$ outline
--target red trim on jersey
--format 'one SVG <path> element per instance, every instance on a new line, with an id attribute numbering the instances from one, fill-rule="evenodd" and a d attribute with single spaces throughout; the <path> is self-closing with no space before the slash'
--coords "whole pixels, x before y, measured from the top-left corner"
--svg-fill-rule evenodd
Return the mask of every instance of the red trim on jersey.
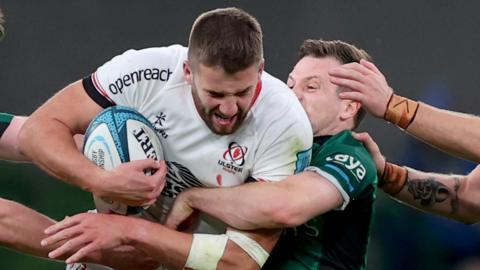
<path id="1" fill-rule="evenodd" d="M 103 90 L 103 89 L 99 83 L 96 75 L 96 71 L 95 73 L 93 73 L 91 77 L 92 77 L 92 81 L 95 87 L 103 97 L 104 97 L 110 102 L 114 105 L 116 105 L 116 103 L 111 99 L 109 97 L 105 90 Z"/>
<path id="2" fill-rule="evenodd" d="M 255 92 L 253 97 L 252 102 L 250 107 L 252 107 L 256 101 L 257 99 L 260 94 L 262 87 L 262 82 L 263 81 L 259 80 L 256 87 Z"/>

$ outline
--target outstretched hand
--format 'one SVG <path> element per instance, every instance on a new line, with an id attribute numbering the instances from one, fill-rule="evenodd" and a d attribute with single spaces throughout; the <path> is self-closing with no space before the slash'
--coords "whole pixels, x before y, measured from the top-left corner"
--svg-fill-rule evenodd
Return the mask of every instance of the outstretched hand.
<path id="1" fill-rule="evenodd" d="M 378 146 L 375 142 L 367 132 L 358 133 L 352 132 L 352 136 L 357 140 L 361 141 L 365 146 L 371 155 L 375 163 L 376 168 L 379 176 L 383 175 L 383 173 L 385 166 L 386 160 L 384 156 L 382 154 Z"/>
<path id="2" fill-rule="evenodd" d="M 46 247 L 55 245 L 64 242 L 61 245 L 49 253 L 48 256 L 53 259 L 61 257 L 66 254 L 73 254 L 65 260 L 67 264 L 78 262 L 90 254 L 97 251 L 110 250 L 125 245 L 129 245 L 127 237 L 128 233 L 131 229 L 131 222 L 135 219 L 117 215 L 113 215 L 89 213 L 83 213 L 71 217 L 67 217 L 63 220 L 45 229 L 44 233 L 50 236 L 41 241 L 41 245 Z"/>
<path id="3" fill-rule="evenodd" d="M 367 111 L 376 117 L 383 118 L 387 109 L 387 105 L 393 93 L 393 89 L 388 84 L 385 77 L 373 63 L 363 59 L 358 63 L 355 62 L 342 65 L 329 71 L 330 79 L 331 82 L 336 85 L 347 89 L 347 91 L 342 92 L 338 95 L 342 99 L 348 99 L 360 102 Z"/>

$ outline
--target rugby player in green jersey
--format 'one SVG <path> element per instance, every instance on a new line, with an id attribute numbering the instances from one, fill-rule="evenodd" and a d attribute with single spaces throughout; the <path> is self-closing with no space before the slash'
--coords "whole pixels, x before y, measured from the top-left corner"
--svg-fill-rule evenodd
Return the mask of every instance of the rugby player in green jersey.
<path id="1" fill-rule="evenodd" d="M 236 228 L 245 229 L 287 227 L 263 269 L 365 269 L 367 249 L 374 210 L 374 205 L 376 194 L 377 174 L 374 162 L 364 145 L 353 138 L 350 130 L 355 129 L 364 114 L 359 103 L 351 100 L 341 100 L 338 96 L 343 90 L 330 82 L 328 71 L 343 64 L 371 58 L 366 52 L 346 43 L 339 41 L 308 40 L 300 47 L 299 60 L 290 74 L 287 83 L 299 98 L 310 119 L 315 137 L 310 166 L 303 172 L 278 183 L 253 183 L 237 187 L 224 189 L 190 189 L 179 196 L 166 225 L 176 228 L 195 208 L 219 218 Z"/>
<path id="2" fill-rule="evenodd" d="M 16 202 L 6 199 L 0 198 L 0 245 L 14 250 L 33 255 L 47 258 L 51 248 L 42 247 L 39 242 L 46 236 L 42 233 L 45 228 L 54 224 L 54 220 L 36 211 Z M 143 253 L 133 249 L 124 247 L 124 250 L 108 251 L 101 253 L 92 254 L 87 260 L 112 266 L 116 269 L 154 269 L 158 263 Z M 27 118 L 22 116 L 16 116 L 5 113 L 0 113 L 0 159 L 12 161 L 28 161 L 30 160 L 18 151 L 18 142 L 17 135 Z M 0 8 L 0 40 L 3 36 L 4 32 L 3 22 L 4 23 L 2 10 Z M 83 136 L 75 136 L 76 144 L 80 146 Z"/>
<path id="3" fill-rule="evenodd" d="M 14 161 L 19 161 L 26 160 L 26 157 L 21 154 L 20 153 L 17 148 L 18 143 L 17 136 L 19 131 L 26 119 L 26 117 L 12 116 L 14 115 L 4 113 L 0 113 L 0 159 L 6 159 Z M 0 40 L 4 37 L 5 33 L 5 29 L 3 25 L 5 21 L 3 13 L 0 8 Z"/>
<path id="4" fill-rule="evenodd" d="M 46 256 L 47 254 L 40 245 L 41 236 L 31 232 L 36 232 L 54 223 L 47 217 L 36 212 L 22 205 L 12 201 L 0 198 L 0 244 L 7 247 L 32 254 Z M 20 153 L 17 148 L 18 143 L 17 134 L 27 118 L 4 113 L 0 113 L 0 159 L 7 159 L 13 161 L 25 161 L 27 158 Z M 0 39 L 4 37 L 5 30 L 3 26 L 4 20 L 2 11 L 0 8 Z M 28 223 L 32 226 L 21 226 Z"/>
<path id="5" fill-rule="evenodd" d="M 28 159 L 18 151 L 17 146 L 18 144 L 17 135 L 24 122 L 26 121 L 26 117 L 16 116 L 9 114 L 4 113 L 0 113 L 0 159 L 7 159 L 13 161 L 25 161 Z"/>
<path id="6" fill-rule="evenodd" d="M 20 251 L 39 256 L 46 256 L 48 252 L 39 245 L 43 235 L 38 235 L 37 231 L 40 231 L 54 223 L 54 221 L 43 215 L 18 203 L 8 200 L 0 198 L 0 245 L 8 247 Z M 7 159 L 13 161 L 25 161 L 27 158 L 20 154 L 17 148 L 17 134 L 19 130 L 26 118 L 3 113 L 0 113 L 0 159 Z M 29 226 L 22 226 L 25 224 L 29 224 Z"/>
<path id="7" fill-rule="evenodd" d="M 47 236 L 42 233 L 44 229 L 56 223 L 56 221 L 36 211 L 16 202 L 6 199 L 0 198 L 0 245 L 11 249 L 32 255 L 47 258 L 52 247 L 47 248 L 40 245 L 40 241 Z M 123 269 L 153 269 L 157 266 L 157 262 L 142 252 L 129 247 L 123 247 L 123 249 L 109 251 L 99 252 L 92 254 L 85 260 L 111 266 L 118 270 Z M 26 117 L 20 116 L 14 116 L 10 114 L 0 113 L 0 159 L 12 161 L 29 161 L 28 158 L 21 154 L 17 148 L 18 144 L 17 135 L 24 122 L 26 121 Z M 75 138 L 79 146 L 83 136 L 76 136 Z"/>
<path id="8" fill-rule="evenodd" d="M 340 87 L 344 87 L 350 90 L 340 94 L 340 97 L 361 102 L 367 111 L 377 118 L 382 118 L 400 128 L 406 132 L 451 155 L 480 163 L 480 120 L 477 116 L 440 109 L 424 103 L 411 100 L 394 93 L 383 75 L 374 64 L 368 61 L 363 60 L 358 63 L 350 63 L 330 71 L 331 81 Z M 440 174 L 424 172 L 386 162 L 380 152 L 378 147 L 368 134 L 358 134 L 357 138 L 365 142 L 375 159 L 379 173 L 384 176 L 378 185 L 393 197 L 407 204 L 425 211 L 441 215 L 466 223 L 476 223 L 480 221 L 480 166 L 478 166 L 467 175 L 456 175 Z"/>

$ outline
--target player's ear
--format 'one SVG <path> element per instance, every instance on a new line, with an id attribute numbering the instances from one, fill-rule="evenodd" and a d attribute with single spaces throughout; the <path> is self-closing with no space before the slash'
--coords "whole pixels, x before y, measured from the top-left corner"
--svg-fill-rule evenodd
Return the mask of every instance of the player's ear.
<path id="1" fill-rule="evenodd" d="M 263 59 L 262 59 L 259 64 L 258 70 L 259 78 L 260 80 L 263 71 L 264 71 L 265 64 L 265 60 Z"/>
<path id="2" fill-rule="evenodd" d="M 191 86 L 193 82 L 192 71 L 190 66 L 188 60 L 185 60 L 183 64 L 183 71 L 185 80 L 186 80 Z"/>
<path id="3" fill-rule="evenodd" d="M 341 120 L 345 120 L 344 121 L 355 117 L 361 107 L 361 103 L 351 100 L 343 100 L 345 106 L 343 111 L 340 115 Z"/>

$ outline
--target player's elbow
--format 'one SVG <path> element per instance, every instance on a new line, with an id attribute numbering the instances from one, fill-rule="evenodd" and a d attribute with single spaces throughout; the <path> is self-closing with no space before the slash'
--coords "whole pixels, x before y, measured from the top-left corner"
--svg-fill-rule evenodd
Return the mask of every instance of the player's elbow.
<path id="1" fill-rule="evenodd" d="M 29 147 L 28 146 L 33 133 L 32 132 L 32 126 L 29 122 L 28 120 L 27 120 L 19 131 L 17 136 L 18 142 L 16 147 L 17 147 L 18 152 L 24 155 L 27 155 Z"/>
<path id="2" fill-rule="evenodd" d="M 306 221 L 306 218 L 304 217 L 301 205 L 293 199 L 286 197 L 278 201 L 269 208 L 264 214 L 270 217 L 273 223 L 277 225 L 277 227 L 293 227 L 298 226 L 302 224 Z"/>
<path id="3" fill-rule="evenodd" d="M 13 210 L 16 205 L 17 204 L 12 201 L 0 198 L 0 205 L 3 207 L 0 207 L 0 220 L 3 220 L 11 216 L 12 213 L 13 215 Z"/>
<path id="4" fill-rule="evenodd" d="M 13 237 L 9 237 L 9 233 L 7 233 L 9 228 L 9 225 L 14 216 L 18 214 L 18 209 L 20 206 L 19 204 L 12 201 L 0 198 L 0 229 L 3 233 L 0 234 L 0 243 L 4 245 L 10 246 L 15 244 L 14 240 L 17 238 Z"/>

